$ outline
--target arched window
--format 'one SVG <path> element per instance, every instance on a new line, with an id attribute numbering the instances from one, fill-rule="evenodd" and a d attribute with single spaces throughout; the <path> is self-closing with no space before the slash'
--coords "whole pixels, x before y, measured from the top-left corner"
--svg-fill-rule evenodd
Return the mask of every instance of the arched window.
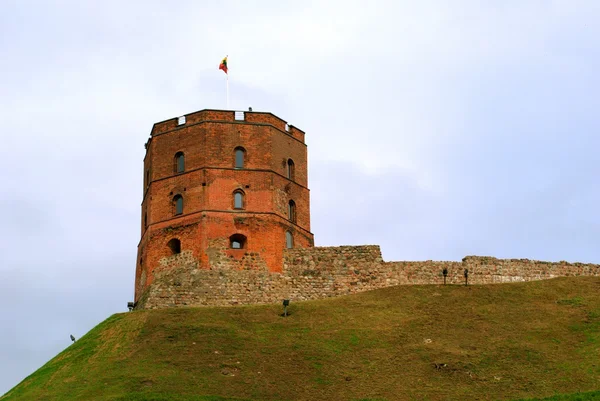
<path id="1" fill-rule="evenodd" d="M 244 235 L 240 234 L 233 234 L 235 235 L 230 236 L 229 241 L 230 239 L 230 248 L 235 249 L 244 249 L 246 246 L 246 238 Z"/>
<path id="2" fill-rule="evenodd" d="M 148 224 L 147 212 L 145 212 L 144 215 L 144 227 L 147 228 Z"/>
<path id="3" fill-rule="evenodd" d="M 246 153 L 245 149 L 241 147 L 237 147 L 236 149 L 235 147 L 235 168 L 244 168 L 245 157 L 245 153 Z"/>
<path id="4" fill-rule="evenodd" d="M 288 206 L 288 217 L 290 221 L 295 222 L 296 222 L 296 206 L 294 201 L 292 200 L 290 200 Z"/>
<path id="5" fill-rule="evenodd" d="M 286 231 L 286 235 L 285 233 L 286 239 L 286 248 L 291 249 L 289 248 L 293 248 L 293 237 L 291 232 L 290 231 Z"/>
<path id="6" fill-rule="evenodd" d="M 181 195 L 177 195 L 173 198 L 173 202 L 175 209 L 175 215 L 179 215 L 183 213 L 183 198 Z"/>
<path id="7" fill-rule="evenodd" d="M 177 173 L 181 173 L 185 171 L 185 160 L 184 153 L 182 152 L 178 152 L 175 156 L 175 172 Z"/>
<path id="8" fill-rule="evenodd" d="M 237 209 L 243 209 L 244 207 L 244 193 L 240 190 L 238 190 L 234 192 L 234 208 Z"/>
<path id="9" fill-rule="evenodd" d="M 170 250 L 172 255 L 177 254 L 179 254 L 181 251 L 181 244 L 179 239 L 173 238 L 167 244 L 167 245 Z"/>
<path id="10" fill-rule="evenodd" d="M 291 180 L 294 180 L 295 178 L 295 167 L 294 163 L 292 159 L 288 159 L 287 164 L 287 178 Z"/>

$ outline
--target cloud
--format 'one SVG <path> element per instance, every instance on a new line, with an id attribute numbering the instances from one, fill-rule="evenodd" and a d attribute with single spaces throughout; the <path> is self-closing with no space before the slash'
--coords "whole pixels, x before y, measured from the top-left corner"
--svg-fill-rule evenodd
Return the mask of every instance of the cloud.
<path id="1" fill-rule="evenodd" d="M 143 148 L 153 123 L 204 108 L 225 108 L 225 75 L 216 68 L 223 55 L 229 54 L 231 107 L 270 111 L 306 131 L 309 155 L 312 225 L 317 245 L 380 244 L 386 260 L 458 260 L 469 254 L 600 263 L 596 242 L 600 232 L 597 150 L 600 146 L 597 95 L 600 85 L 594 66 L 599 64 L 600 5 L 593 1 L 569 1 L 485 3 L 465 0 L 448 4 L 438 1 L 261 2 L 260 7 L 240 0 L 210 5 L 189 1 L 167 6 L 160 1 L 95 3 L 58 0 L 54 2 L 3 2 L 0 12 L 0 121 L 0 177 L 3 187 L 0 197 L 0 312 L 11 324 L 0 333 L 0 362 L 0 393 L 7 390 L 66 346 L 71 333 L 78 337 L 113 313 L 122 311 L 132 298 L 136 250 L 139 235 Z"/>

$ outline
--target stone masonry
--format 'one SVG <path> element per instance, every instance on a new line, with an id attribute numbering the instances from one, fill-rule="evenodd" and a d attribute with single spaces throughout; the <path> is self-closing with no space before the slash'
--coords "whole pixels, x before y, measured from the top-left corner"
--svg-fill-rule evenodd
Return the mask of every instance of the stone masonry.
<path id="1" fill-rule="evenodd" d="M 363 246 L 317 247 L 285 250 L 283 272 L 271 272 L 265 267 L 241 268 L 234 264 L 221 264 L 208 269 L 199 268 L 190 251 L 163 258 L 161 262 L 162 269 L 155 273 L 155 280 L 140 298 L 137 307 L 146 309 L 185 306 L 279 303 L 285 298 L 294 301 L 320 299 L 399 285 L 424 284 L 443 284 L 442 269 L 448 268 L 447 284 L 464 284 L 464 268 L 469 270 L 469 284 L 486 284 L 531 281 L 566 276 L 600 276 L 600 265 L 562 262 L 544 262 L 525 259 L 498 259 L 491 257 L 467 256 L 460 262 L 446 261 L 384 262 L 378 245 Z"/>
<path id="2" fill-rule="evenodd" d="M 140 297 L 154 281 L 155 273 L 169 267 L 163 264 L 163 258 L 169 256 L 182 263 L 190 253 L 197 269 L 254 269 L 280 272 L 283 266 L 283 252 L 286 247 L 308 248 L 313 246 L 313 235 L 310 231 L 310 196 L 308 186 L 307 147 L 304 141 L 305 132 L 270 113 L 256 112 L 237 112 L 226 110 L 203 110 L 154 124 L 145 147 L 143 193 L 141 208 L 141 237 L 138 246 L 135 287 L 135 301 L 139 301 Z"/>
<path id="3" fill-rule="evenodd" d="M 136 265 L 135 308 L 156 308 L 186 306 L 252 304 L 319 299 L 399 285 L 443 283 L 442 270 L 447 269 L 447 284 L 464 284 L 466 269 L 470 284 L 488 284 L 540 280 L 563 276 L 600 276 L 599 265 L 561 262 L 552 263 L 519 259 L 502 260 L 490 257 L 467 256 L 460 262 L 451 261 L 385 262 L 378 246 L 314 247 L 314 239 L 310 229 L 310 195 L 308 187 L 307 148 L 303 131 L 270 113 L 221 110 L 201 110 L 187 115 L 155 123 L 145 146 L 143 196 L 141 207 L 141 232 Z"/>

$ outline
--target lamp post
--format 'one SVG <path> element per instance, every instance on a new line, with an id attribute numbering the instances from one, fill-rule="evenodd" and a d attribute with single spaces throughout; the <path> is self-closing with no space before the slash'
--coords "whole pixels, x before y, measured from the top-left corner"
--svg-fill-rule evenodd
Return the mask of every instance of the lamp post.
<path id="1" fill-rule="evenodd" d="M 289 306 L 290 300 L 288 299 L 284 299 L 283 302 L 284 309 L 284 313 L 283 316 L 286 317 L 287 317 L 287 307 Z"/>
<path id="2" fill-rule="evenodd" d="M 448 269 L 446 268 L 445 267 L 442 271 L 442 272 L 444 279 L 444 285 L 446 285 L 446 280 L 448 273 Z"/>

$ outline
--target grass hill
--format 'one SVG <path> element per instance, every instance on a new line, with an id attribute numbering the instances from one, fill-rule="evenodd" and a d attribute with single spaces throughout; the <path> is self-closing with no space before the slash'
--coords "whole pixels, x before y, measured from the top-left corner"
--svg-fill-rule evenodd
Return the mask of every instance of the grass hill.
<path id="1" fill-rule="evenodd" d="M 291 303 L 288 317 L 281 317 L 282 305 L 188 308 L 129 312 L 111 316 L 0 398 L 4 401 L 136 400 L 163 401 L 284 400 L 509 400 L 552 396 L 560 394 L 600 390 L 600 278 L 580 277 L 525 283 L 481 286 L 401 286 L 332 299 Z M 552 398 L 552 400 L 600 400 L 600 392 Z"/>

